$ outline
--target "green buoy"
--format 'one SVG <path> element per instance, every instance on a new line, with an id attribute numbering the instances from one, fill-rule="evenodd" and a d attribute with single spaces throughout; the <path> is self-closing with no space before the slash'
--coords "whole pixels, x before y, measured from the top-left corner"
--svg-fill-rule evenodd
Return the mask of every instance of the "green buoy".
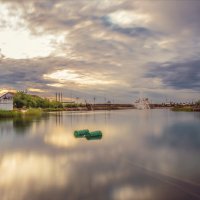
<path id="1" fill-rule="evenodd" d="M 100 131 L 92 131 L 94 132 L 89 132 L 89 134 L 85 136 L 87 140 L 91 140 L 100 139 L 102 138 L 102 132 Z"/>
<path id="2" fill-rule="evenodd" d="M 85 137 L 89 135 L 90 135 L 90 133 L 88 129 L 83 129 L 85 130 L 78 130 L 74 131 L 74 135 L 76 138 L 80 138 Z"/>

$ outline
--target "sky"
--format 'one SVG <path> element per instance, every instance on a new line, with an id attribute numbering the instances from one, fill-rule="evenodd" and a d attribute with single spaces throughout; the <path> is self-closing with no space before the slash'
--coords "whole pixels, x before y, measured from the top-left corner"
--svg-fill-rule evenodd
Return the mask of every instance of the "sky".
<path id="1" fill-rule="evenodd" d="M 64 97 L 77 97 L 91 101 L 95 98 L 98 103 L 108 101 L 130 103 L 141 97 L 148 97 L 152 102 L 175 101 L 195 101 L 200 99 L 200 18 L 200 0 L 94 0 L 0 0 L 0 93 L 10 90 L 27 90 L 32 93 L 47 97 L 54 97 L 56 92 L 62 92 Z"/>

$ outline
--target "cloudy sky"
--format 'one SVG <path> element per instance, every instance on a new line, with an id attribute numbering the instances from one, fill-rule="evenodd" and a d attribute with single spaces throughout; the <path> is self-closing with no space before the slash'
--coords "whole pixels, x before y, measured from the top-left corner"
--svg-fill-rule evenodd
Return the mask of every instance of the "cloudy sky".
<path id="1" fill-rule="evenodd" d="M 65 97 L 79 97 L 89 99 L 96 97 L 96 101 L 104 101 L 108 99 L 117 102 L 132 102 L 140 96 L 149 98 L 153 101 L 178 100 L 195 100 L 200 98 L 200 15 L 200 0 L 194 0 L 87 0 L 0 0 L 0 88 L 1 92 L 10 89 L 23 90 L 49 97 L 54 96 L 55 92 L 63 92 Z"/>

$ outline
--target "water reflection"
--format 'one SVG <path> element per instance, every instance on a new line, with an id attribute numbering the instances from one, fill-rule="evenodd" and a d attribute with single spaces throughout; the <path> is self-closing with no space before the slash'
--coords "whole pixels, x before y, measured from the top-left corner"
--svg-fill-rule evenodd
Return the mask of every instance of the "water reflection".
<path id="1" fill-rule="evenodd" d="M 0 135 L 0 170 L 1 174 L 0 183 L 0 196 L 2 200 L 14 199 L 17 200 L 24 200 L 28 199 L 37 200 L 49 199 L 47 200 L 86 199 L 100 199 L 127 200 L 131 199 L 170 200 L 179 199 L 184 200 L 188 199 L 192 200 L 199 199 L 200 195 L 200 176 L 199 139 L 200 127 L 199 120 L 191 113 L 174 113 L 166 110 L 152 111 L 145 112 L 133 110 L 131 111 L 91 112 L 69 113 L 70 112 L 59 113 L 52 113 L 48 118 L 34 119 L 29 124 L 28 128 L 21 130 L 25 133 L 22 138 L 15 130 L 14 124 L 9 121 L 0 124 L 0 130 L 4 130 L 4 134 L 12 132 L 15 137 L 7 138 L 7 140 L 3 140 L 4 135 Z M 102 130 L 104 135 L 103 140 L 98 140 L 90 142 L 84 139 L 77 139 L 73 136 L 74 130 L 81 130 L 79 129 Z"/>
<path id="2" fill-rule="evenodd" d="M 101 140 L 102 138 L 102 136 L 96 136 L 92 137 L 86 137 L 87 140 Z"/>
<path id="3" fill-rule="evenodd" d="M 52 158 L 47 155 L 41 155 L 32 153 L 30 154 L 23 153 L 19 153 L 6 154 L 0 158 L 0 169 L 1 173 L 0 186 L 1 200 L 16 199 L 30 199 L 29 194 L 41 192 L 41 189 L 44 190 L 54 186 L 59 187 L 67 186 L 66 185 L 69 179 L 70 174 L 70 170 L 66 164 L 67 162 L 67 158 L 63 156 L 55 157 L 57 158 Z M 66 171 L 65 176 L 64 176 L 58 172 L 64 169 L 64 167 Z"/>
<path id="4" fill-rule="evenodd" d="M 196 118 L 200 120 L 200 112 L 195 112 L 194 115 Z"/>
<path id="5" fill-rule="evenodd" d="M 5 119 L 4 120 L 0 120 L 0 133 L 1 137 L 7 134 L 11 131 L 13 130 L 13 120 Z"/>
<path id="6" fill-rule="evenodd" d="M 66 148 L 70 147 L 75 146 L 77 142 L 74 138 L 72 134 L 67 132 L 67 130 L 61 127 L 57 127 L 53 128 L 48 134 L 45 134 L 44 139 L 45 143 L 50 144 L 54 146 L 62 148 Z"/>
<path id="7" fill-rule="evenodd" d="M 12 119 L 0 119 L 0 126 L 1 134 L 4 133 L 6 133 L 13 132 L 13 131 L 18 134 L 24 134 L 28 132 L 28 129 L 30 129 L 33 123 L 39 121 L 41 118 L 41 116 L 26 116 L 24 117 L 16 117 Z M 45 117 L 47 116 L 43 116 L 43 118 Z"/>
<path id="8" fill-rule="evenodd" d="M 29 116 L 25 117 L 15 118 L 13 120 L 13 128 L 15 129 L 16 133 L 22 134 L 26 133 L 29 128 L 30 128 L 32 124 L 35 119 L 38 120 L 39 120 L 39 117 L 34 117 Z"/>
<path id="9" fill-rule="evenodd" d="M 158 146 L 169 145 L 169 147 L 174 148 L 179 148 L 177 147 L 188 149 L 192 149 L 195 151 L 200 150 L 200 137 L 199 124 L 189 122 L 191 123 L 177 123 L 169 127 L 164 128 L 162 133 L 163 134 L 158 137 L 151 137 L 150 139 L 154 146 Z"/>

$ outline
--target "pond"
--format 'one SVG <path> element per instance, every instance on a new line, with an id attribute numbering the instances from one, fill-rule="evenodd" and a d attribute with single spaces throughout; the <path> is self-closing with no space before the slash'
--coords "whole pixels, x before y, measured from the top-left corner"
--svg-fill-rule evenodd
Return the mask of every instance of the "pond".
<path id="1" fill-rule="evenodd" d="M 200 113 L 175 112 L 165 109 L 158 110 L 132 110 L 110 111 L 72 112 L 56 112 L 40 117 L 0 120 L 0 200 L 74 200 L 78 199 L 97 200 L 148 200 L 171 200 L 175 199 L 184 200 L 200 199 Z M 73 132 L 81 129 L 89 129 L 90 131 L 101 130 L 104 136 L 95 140 L 88 140 L 85 138 L 75 138 Z"/>

